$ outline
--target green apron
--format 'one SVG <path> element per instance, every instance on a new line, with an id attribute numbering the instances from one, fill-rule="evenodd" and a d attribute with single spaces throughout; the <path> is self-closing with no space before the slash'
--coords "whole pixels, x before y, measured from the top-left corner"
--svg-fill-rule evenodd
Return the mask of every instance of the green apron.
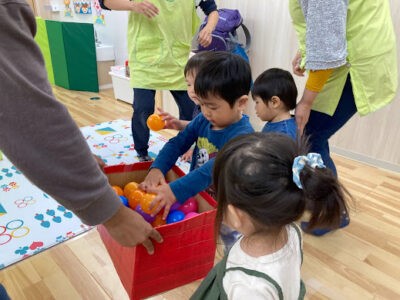
<path id="1" fill-rule="evenodd" d="M 155 18 L 149 19 L 141 14 L 131 12 L 129 16 L 128 27 L 128 42 L 129 64 L 131 75 L 131 86 L 135 88 L 139 88 L 163 90 L 186 90 L 187 88 L 183 72 L 185 66 L 189 57 L 192 39 L 199 26 L 200 22 L 196 12 L 195 1 L 191 0 L 152 0 L 152 3 L 158 7 L 160 13 Z"/>
<path id="2" fill-rule="evenodd" d="M 341 96 L 348 74 L 350 75 L 357 110 L 360 115 L 366 115 L 377 110 L 391 102 L 396 94 L 398 83 L 398 77 L 396 43 L 388 0 L 349 0 L 346 29 L 347 39 L 347 65 L 335 69 L 314 102 L 312 109 L 332 116 L 335 111 Z M 299 39 L 299 49 L 303 55 L 302 64 L 303 68 L 306 60 L 305 53 L 305 42 L 306 26 L 303 13 L 298 0 L 290 0 L 289 4 L 291 17 Z"/>
<path id="3" fill-rule="evenodd" d="M 261 272 L 240 267 L 230 268 L 226 269 L 226 265 L 228 254 L 228 252 L 223 258 L 209 273 L 192 296 L 191 296 L 190 300 L 227 300 L 228 298 L 226 293 L 223 287 L 223 279 L 226 272 L 233 271 L 242 271 L 248 275 L 263 278 L 266 280 L 276 288 L 280 300 L 283 300 L 283 293 L 281 288 L 277 282 L 266 274 Z M 301 279 L 300 286 L 300 291 L 298 299 L 304 299 L 306 291 L 305 286 Z M 299 227 L 295 224 L 290 224 L 295 229 L 299 239 L 299 244 L 301 248 L 302 242 L 301 233 Z M 301 260 L 303 260 L 303 253 L 301 249 Z"/>

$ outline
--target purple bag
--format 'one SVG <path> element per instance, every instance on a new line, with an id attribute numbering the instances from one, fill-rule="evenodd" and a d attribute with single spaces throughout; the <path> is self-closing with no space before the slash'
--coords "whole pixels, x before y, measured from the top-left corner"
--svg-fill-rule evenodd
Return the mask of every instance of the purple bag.
<path id="1" fill-rule="evenodd" d="M 225 51 L 236 52 L 237 48 L 242 48 L 244 54 L 247 58 L 246 52 L 250 46 L 251 38 L 248 29 L 244 26 L 242 17 L 239 11 L 235 9 L 218 9 L 219 19 L 215 29 L 212 33 L 212 41 L 209 46 L 205 47 L 198 45 L 198 51 Z M 245 47 L 239 42 L 236 30 L 240 27 L 242 27 L 246 38 Z M 200 32 L 207 23 L 208 17 L 206 17 L 199 29 Z"/>

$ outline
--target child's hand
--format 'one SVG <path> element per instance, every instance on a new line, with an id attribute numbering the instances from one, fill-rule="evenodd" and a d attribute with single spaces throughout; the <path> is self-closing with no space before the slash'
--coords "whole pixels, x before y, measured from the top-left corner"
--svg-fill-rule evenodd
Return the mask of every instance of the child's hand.
<path id="1" fill-rule="evenodd" d="M 176 198 L 169 185 L 170 184 L 163 184 L 156 187 L 150 188 L 149 187 L 148 192 L 156 194 L 156 196 L 152 202 L 149 207 L 151 209 L 156 208 L 152 214 L 152 215 L 156 215 L 157 214 L 164 208 L 163 216 L 162 217 L 165 221 L 169 213 L 171 206 L 176 202 Z"/>
<path id="2" fill-rule="evenodd" d="M 162 184 L 165 184 L 166 182 L 165 178 L 163 174 L 160 169 L 154 168 L 149 171 L 149 172 L 142 183 L 139 184 L 139 188 L 146 192 L 148 192 L 148 189 L 151 188 L 155 187 Z"/>
<path id="3" fill-rule="evenodd" d="M 100 169 L 104 172 L 104 167 L 106 167 L 106 165 L 104 161 L 100 158 L 100 156 L 93 154 L 93 156 L 97 163 Z"/>
<path id="4" fill-rule="evenodd" d="M 182 130 L 186 125 L 184 122 L 178 119 L 167 112 L 161 109 L 162 108 L 157 108 L 158 112 L 158 113 L 162 118 L 164 122 L 165 120 L 165 127 L 163 128 L 169 129 Z"/>
<path id="5" fill-rule="evenodd" d="M 190 162 L 192 159 L 193 153 L 193 149 L 189 149 L 186 153 L 181 156 L 181 161 L 184 162 Z"/>

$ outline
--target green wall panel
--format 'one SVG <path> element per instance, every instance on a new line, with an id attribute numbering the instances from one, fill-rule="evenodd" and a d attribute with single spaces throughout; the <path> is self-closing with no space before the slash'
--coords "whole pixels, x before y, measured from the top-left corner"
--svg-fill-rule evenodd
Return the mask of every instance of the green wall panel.
<path id="1" fill-rule="evenodd" d="M 68 69 L 68 75 L 70 88 L 76 90 L 99 92 L 97 69 L 96 52 L 95 45 L 93 24 L 83 23 L 71 23 L 63 22 L 62 25 L 65 52 Z"/>
<path id="2" fill-rule="evenodd" d="M 70 89 L 66 56 L 65 52 L 63 36 L 62 31 L 62 22 L 46 20 L 46 26 L 48 35 L 50 52 L 51 54 L 53 68 L 54 74 L 54 80 L 56 85 L 63 87 L 67 89 Z"/>
<path id="3" fill-rule="evenodd" d="M 40 48 L 44 58 L 46 70 L 48 75 L 48 79 L 51 84 L 55 84 L 54 80 L 54 76 L 51 55 L 49 45 L 47 29 L 46 28 L 45 20 L 39 17 L 36 17 L 37 31 L 35 38 L 35 40 Z"/>

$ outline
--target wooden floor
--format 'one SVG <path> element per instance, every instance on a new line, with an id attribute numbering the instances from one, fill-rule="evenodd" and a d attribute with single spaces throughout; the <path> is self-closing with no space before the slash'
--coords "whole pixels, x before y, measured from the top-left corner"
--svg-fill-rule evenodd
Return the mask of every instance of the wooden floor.
<path id="1" fill-rule="evenodd" d="M 341 180 L 354 196 L 355 201 L 351 216 L 351 224 L 347 228 L 319 238 L 306 235 L 304 241 L 304 261 L 302 272 L 307 288 L 307 299 L 400 299 L 400 174 L 390 172 L 334 155 Z M 0 271 L 0 282 L 5 285 L 11 297 L 16 300 L 51 299 L 114 299 L 121 300 L 128 299 L 126 292 L 122 286 L 96 230 L 86 233 Z M 98 94 L 68 91 L 56 87 L 54 91 L 57 98 L 67 105 L 78 125 L 82 126 L 115 119 L 130 119 L 132 106 L 113 99 L 110 91 Z M 200 282 L 194 282 L 190 284 L 151 298 L 159 300 L 164 299 L 187 299 Z M 89 100 L 94 96 L 100 96 L 101 100 Z"/>

